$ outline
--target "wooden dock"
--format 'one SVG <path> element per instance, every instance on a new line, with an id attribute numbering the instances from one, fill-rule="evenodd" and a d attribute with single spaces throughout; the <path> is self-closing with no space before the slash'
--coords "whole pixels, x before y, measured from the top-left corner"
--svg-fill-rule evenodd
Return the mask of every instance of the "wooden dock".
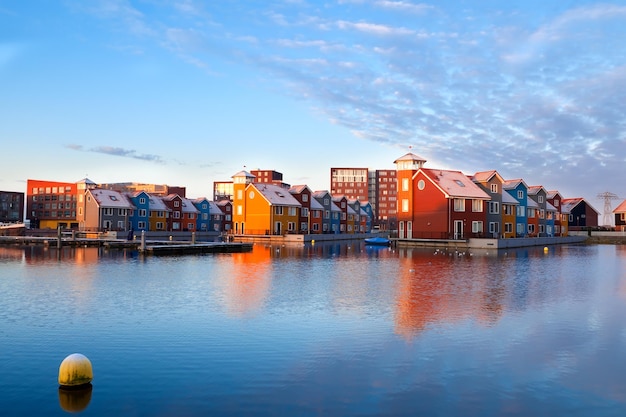
<path id="1" fill-rule="evenodd" d="M 135 250 L 147 255 L 175 255 L 209 253 L 228 253 L 247 252 L 251 251 L 253 247 L 253 243 L 233 242 L 200 242 L 178 241 L 148 241 L 108 239 L 86 238 L 65 238 L 58 239 L 47 237 L 23 236 L 0 236 L 0 245 L 7 245 L 26 246 L 39 245 L 59 248 L 64 246 L 77 247 L 102 247 L 114 250 Z"/>

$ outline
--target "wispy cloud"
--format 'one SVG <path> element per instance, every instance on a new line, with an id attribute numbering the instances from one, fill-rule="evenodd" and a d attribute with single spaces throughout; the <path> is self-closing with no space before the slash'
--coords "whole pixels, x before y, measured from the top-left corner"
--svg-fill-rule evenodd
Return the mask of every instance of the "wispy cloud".
<path id="1" fill-rule="evenodd" d="M 100 146 L 85 148 L 81 145 L 77 144 L 69 144 L 64 147 L 77 151 L 99 153 L 114 156 L 124 157 L 163 164 L 164 162 L 160 156 L 151 154 L 141 154 L 134 150 L 117 147 L 107 146 Z"/>

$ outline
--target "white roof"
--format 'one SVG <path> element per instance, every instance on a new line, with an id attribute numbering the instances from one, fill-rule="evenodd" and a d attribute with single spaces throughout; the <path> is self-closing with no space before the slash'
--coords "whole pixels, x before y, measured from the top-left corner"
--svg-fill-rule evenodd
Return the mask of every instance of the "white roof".
<path id="1" fill-rule="evenodd" d="M 505 204 L 515 205 L 519 205 L 519 201 L 513 197 L 510 193 L 506 192 L 503 192 L 502 195 L 502 203 Z"/>
<path id="2" fill-rule="evenodd" d="M 310 209 L 313 210 L 323 210 L 324 208 L 322 204 L 317 200 L 314 198 L 312 198 L 310 202 Z"/>
<path id="3" fill-rule="evenodd" d="M 90 192 L 100 207 L 113 208 L 125 208 L 130 209 L 134 208 L 134 206 L 127 197 L 123 194 L 119 192 L 111 190 L 105 189 L 91 189 Z"/>
<path id="4" fill-rule="evenodd" d="M 255 183 L 250 186 L 255 187 L 267 200 L 271 205 L 282 206 L 294 206 L 301 207 L 300 202 L 286 189 L 282 187 L 271 184 L 261 183 Z"/>
<path id="5" fill-rule="evenodd" d="M 491 198 L 484 191 L 462 172 L 446 170 L 421 168 L 420 171 L 422 172 L 429 178 L 450 198 L 468 198 L 485 199 L 489 200 Z"/>
<path id="6" fill-rule="evenodd" d="M 170 211 L 170 210 L 165 204 L 162 200 L 161 197 L 157 196 L 149 195 L 149 210 L 154 211 Z"/>
<path id="7" fill-rule="evenodd" d="M 181 198 L 182 200 L 182 212 L 189 213 L 199 213 L 199 210 L 196 208 L 191 200 L 186 198 Z"/>

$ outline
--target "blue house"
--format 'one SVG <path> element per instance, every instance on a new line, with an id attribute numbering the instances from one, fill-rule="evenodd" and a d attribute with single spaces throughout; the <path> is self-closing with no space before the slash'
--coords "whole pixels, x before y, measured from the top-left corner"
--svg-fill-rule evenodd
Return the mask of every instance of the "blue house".
<path id="1" fill-rule="evenodd" d="M 210 224 L 210 201 L 205 197 L 200 197 L 192 201 L 193 204 L 198 211 L 196 222 L 196 231 L 212 231 Z"/>
<path id="2" fill-rule="evenodd" d="M 513 180 L 506 180 L 503 184 L 503 189 L 507 192 L 520 204 L 516 206 L 516 237 L 524 237 L 527 233 L 528 221 L 526 216 L 528 204 L 528 187 L 522 179 L 515 179 Z M 537 205 L 533 201 L 533 206 Z"/>
<path id="3" fill-rule="evenodd" d="M 150 202 L 150 195 L 144 191 L 138 191 L 136 192 L 127 194 L 128 198 L 134 206 L 131 216 L 129 216 L 129 220 L 131 228 L 136 231 L 149 231 L 150 226 L 149 222 L 150 208 L 149 206 Z"/>
<path id="4" fill-rule="evenodd" d="M 372 206 L 370 202 L 369 201 L 365 201 L 360 203 L 362 212 L 362 214 L 367 215 L 366 230 L 364 231 L 368 233 L 372 231 L 374 215 Z"/>

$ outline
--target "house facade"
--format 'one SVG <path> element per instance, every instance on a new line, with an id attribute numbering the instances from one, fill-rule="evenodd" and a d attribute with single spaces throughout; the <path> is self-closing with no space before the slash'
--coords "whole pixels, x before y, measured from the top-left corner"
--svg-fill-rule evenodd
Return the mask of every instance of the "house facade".
<path id="1" fill-rule="evenodd" d="M 24 193 L 8 191 L 0 191 L 0 223 L 24 223 Z"/>
<path id="2" fill-rule="evenodd" d="M 86 231 L 125 231 L 130 230 L 131 225 L 130 220 L 130 215 L 134 208 L 130 200 L 123 194 L 117 191 L 105 189 L 86 189 L 82 203 L 79 208 L 77 220 L 79 224 L 79 230 Z"/>
<path id="3" fill-rule="evenodd" d="M 561 200 L 562 211 L 568 214 L 568 230 L 573 230 L 590 227 L 598 227 L 598 220 L 599 212 L 588 203 L 584 198 L 579 197 L 577 198 L 570 198 Z"/>
<path id="4" fill-rule="evenodd" d="M 615 219 L 615 224 L 616 230 L 626 231 L 626 200 L 625 200 L 617 206 L 613 211 Z"/>

